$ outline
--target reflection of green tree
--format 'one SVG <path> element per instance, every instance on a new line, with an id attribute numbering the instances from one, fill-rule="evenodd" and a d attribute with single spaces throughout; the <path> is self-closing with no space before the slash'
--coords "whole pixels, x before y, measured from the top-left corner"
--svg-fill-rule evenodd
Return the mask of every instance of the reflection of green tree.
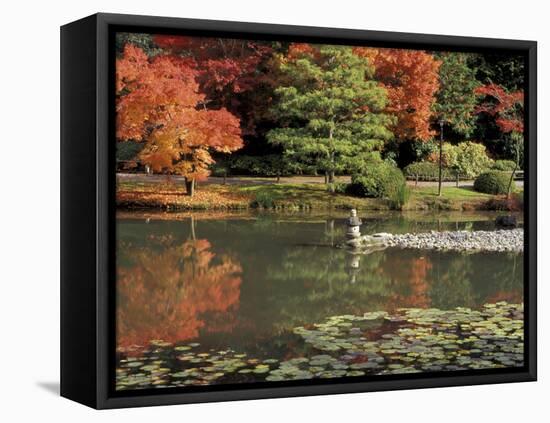
<path id="1" fill-rule="evenodd" d="M 472 292 L 471 277 L 471 263 L 469 256 L 465 255 L 453 258 L 444 254 L 440 254 L 433 264 L 431 275 L 433 281 L 431 285 L 430 292 L 433 308 L 449 309 L 457 306 L 472 307 L 474 304 L 474 296 Z"/>
<path id="2" fill-rule="evenodd" d="M 273 282 L 273 288 L 266 301 L 270 303 L 269 309 L 278 310 L 279 316 L 276 320 L 284 327 L 291 327 L 299 323 L 320 321 L 327 316 L 346 313 L 362 313 L 366 311 L 383 309 L 390 294 L 388 288 L 390 279 L 379 271 L 381 263 L 384 259 L 384 252 L 378 252 L 361 257 L 354 284 L 350 282 L 352 269 L 349 262 L 354 258 L 347 251 L 326 247 L 297 247 L 286 251 L 280 263 L 269 266 L 266 271 L 268 280 Z"/>
<path id="3" fill-rule="evenodd" d="M 521 300 L 521 294 L 523 287 L 523 256 L 519 254 L 490 253 L 468 254 L 434 253 L 433 264 L 430 274 L 432 281 L 430 291 L 433 306 L 437 308 L 446 309 L 459 306 L 476 307 L 495 298 L 500 299 L 506 299 L 503 293 L 516 300 Z"/>

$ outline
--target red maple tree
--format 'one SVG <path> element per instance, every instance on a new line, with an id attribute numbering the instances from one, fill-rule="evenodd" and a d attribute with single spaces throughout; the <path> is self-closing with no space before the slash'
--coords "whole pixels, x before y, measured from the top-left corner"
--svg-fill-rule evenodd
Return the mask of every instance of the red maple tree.
<path id="1" fill-rule="evenodd" d="M 523 90 L 510 92 L 501 86 L 496 84 L 489 84 L 477 88 L 475 93 L 484 98 L 482 102 L 476 109 L 476 113 L 486 113 L 495 118 L 495 122 L 499 128 L 503 133 L 510 133 L 514 132 L 522 134 L 524 129 L 523 109 L 524 99 L 524 95 Z"/>
<path id="2" fill-rule="evenodd" d="M 160 55 L 150 59 L 139 47 L 127 43 L 122 56 L 116 61 L 117 118 L 116 135 L 119 140 L 133 140 L 147 143 L 139 156 L 142 162 L 149 165 L 157 172 L 185 175 L 188 194 L 193 195 L 194 180 L 204 178 L 209 174 L 208 166 L 213 162 L 211 151 L 229 153 L 243 147 L 239 119 L 224 108 L 212 109 L 207 107 L 204 94 L 199 91 L 199 85 L 196 80 L 198 73 L 191 59 L 169 55 Z"/>
<path id="3" fill-rule="evenodd" d="M 166 52 L 181 57 L 186 57 L 192 60 L 201 92 L 205 93 L 208 104 L 217 107 L 225 107 L 240 118 L 243 133 L 252 135 L 255 131 L 255 125 L 258 118 L 257 113 L 265 108 L 265 96 L 260 95 L 260 87 L 267 84 L 266 74 L 260 71 L 262 64 L 271 56 L 272 48 L 266 43 L 241 39 L 231 39 L 189 36 L 155 35 L 152 41 Z"/>
<path id="4" fill-rule="evenodd" d="M 512 141 L 515 152 L 515 166 L 511 174 L 507 191 L 507 198 L 511 199 L 511 189 L 514 178 L 520 162 L 520 146 L 523 142 L 524 122 L 524 90 L 510 91 L 499 85 L 493 83 L 476 88 L 476 93 L 483 99 L 476 109 L 476 113 L 485 113 L 494 118 L 496 124 L 502 133 L 509 134 Z"/>

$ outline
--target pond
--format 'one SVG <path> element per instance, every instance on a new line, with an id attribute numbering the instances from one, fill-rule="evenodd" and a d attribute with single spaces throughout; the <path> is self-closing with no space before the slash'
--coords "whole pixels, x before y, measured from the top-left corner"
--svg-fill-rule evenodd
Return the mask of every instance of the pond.
<path id="1" fill-rule="evenodd" d="M 150 214 L 123 212 L 117 218 L 117 390 L 218 384 L 361 376 L 428 371 L 476 369 L 523 366 L 523 253 L 465 253 L 389 248 L 358 256 L 334 247 L 344 239 L 346 213 L 319 215 L 312 214 L 236 213 Z M 427 214 L 381 213 L 363 216 L 362 233 L 390 232 L 399 233 L 439 230 L 493 230 L 495 214 L 472 213 Z"/>

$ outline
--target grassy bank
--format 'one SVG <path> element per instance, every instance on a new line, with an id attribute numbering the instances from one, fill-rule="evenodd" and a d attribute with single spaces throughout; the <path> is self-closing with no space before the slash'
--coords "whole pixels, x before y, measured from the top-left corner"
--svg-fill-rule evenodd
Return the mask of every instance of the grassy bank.
<path id="1" fill-rule="evenodd" d="M 387 200 L 375 198 L 358 198 L 343 194 L 328 192 L 323 184 L 288 183 L 284 184 L 232 185 L 212 184 L 200 185 L 193 197 L 186 196 L 183 185 L 172 182 L 145 182 L 125 181 L 118 184 L 117 192 L 117 207 L 122 208 L 158 209 L 171 210 L 235 210 L 253 208 L 261 208 L 287 210 L 327 210 L 355 208 L 361 210 L 390 210 L 390 204 Z M 500 197 L 479 193 L 467 188 L 445 187 L 441 197 L 437 196 L 437 187 L 419 187 L 411 189 L 410 198 L 403 210 L 495 210 L 518 209 L 518 201 L 508 202 Z"/>

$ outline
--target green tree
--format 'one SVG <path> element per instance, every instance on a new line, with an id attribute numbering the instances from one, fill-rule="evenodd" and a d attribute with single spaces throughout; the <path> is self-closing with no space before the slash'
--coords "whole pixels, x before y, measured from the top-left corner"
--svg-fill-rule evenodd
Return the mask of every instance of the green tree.
<path id="1" fill-rule="evenodd" d="M 441 61 L 441 65 L 439 69 L 440 87 L 434 107 L 435 116 L 440 126 L 439 167 L 439 182 L 438 195 L 441 195 L 443 162 L 442 157 L 442 148 L 444 127 L 448 127 L 457 133 L 469 137 L 475 128 L 476 114 L 475 116 L 476 99 L 475 89 L 480 85 L 475 77 L 475 72 L 468 65 L 469 54 L 448 52 L 438 55 Z"/>
<path id="2" fill-rule="evenodd" d="M 293 44 L 289 48 L 287 55 L 278 57 L 277 63 L 281 84 L 275 91 L 278 99 L 272 109 L 274 116 L 279 119 L 282 127 L 271 130 L 267 135 L 269 142 L 282 147 L 284 156 L 287 161 L 297 161 L 312 164 L 318 170 L 324 171 L 329 185 L 333 186 L 335 173 L 350 169 L 376 157 L 386 141 L 393 136 L 388 128 L 393 120 L 383 112 L 387 102 L 386 91 L 373 80 L 374 70 L 366 58 L 358 57 L 349 47 L 333 46 L 313 46 L 309 44 Z"/>
<path id="3" fill-rule="evenodd" d="M 439 59 L 442 63 L 439 69 L 440 88 L 437 94 L 437 100 L 434 106 L 435 116 L 439 122 L 443 121 L 445 126 L 457 133 L 464 136 L 469 137 L 474 130 L 476 118 L 475 109 L 477 102 L 475 90 L 480 84 L 475 77 L 475 71 L 469 67 L 468 62 L 469 55 L 462 53 L 453 53 L 449 52 L 440 54 Z"/>
<path id="4" fill-rule="evenodd" d="M 124 50 L 125 44 L 130 44 L 134 45 L 144 51 L 145 54 L 150 57 L 160 54 L 163 51 L 155 45 L 153 41 L 153 37 L 151 34 L 139 33 L 120 32 L 116 34 L 115 41 L 115 48 L 117 56 L 118 57 L 122 56 Z"/>
<path id="5" fill-rule="evenodd" d="M 477 79 L 484 85 L 493 84 L 497 84 L 503 86 L 506 90 L 515 91 L 523 89 L 524 82 L 525 62 L 525 57 L 520 55 L 501 54 L 495 53 L 487 54 L 474 54 L 470 55 L 470 67 L 475 71 Z"/>

